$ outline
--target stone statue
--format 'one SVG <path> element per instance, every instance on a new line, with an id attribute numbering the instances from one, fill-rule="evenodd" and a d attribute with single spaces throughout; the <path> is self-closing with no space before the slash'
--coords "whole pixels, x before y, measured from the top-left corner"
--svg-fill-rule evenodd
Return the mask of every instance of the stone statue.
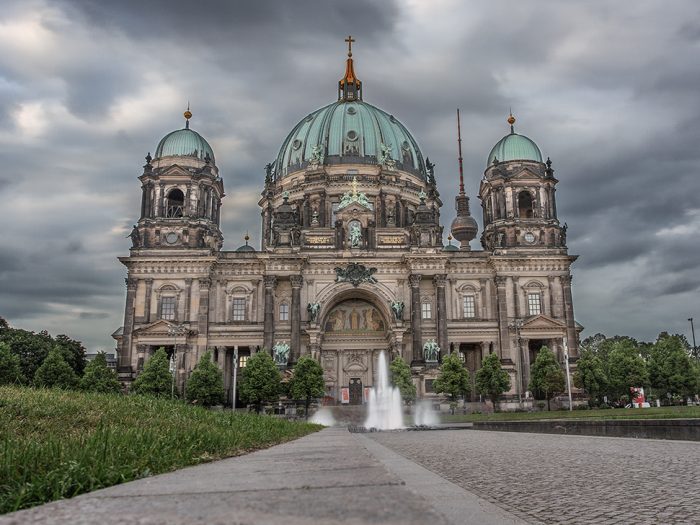
<path id="1" fill-rule="evenodd" d="M 359 222 L 353 222 L 350 226 L 349 233 L 349 237 L 350 243 L 352 248 L 357 248 L 361 246 L 362 238 L 361 228 Z"/>
<path id="2" fill-rule="evenodd" d="M 320 310 L 320 303 L 316 302 L 312 303 L 308 303 L 307 307 L 307 311 L 311 322 L 316 322 L 318 314 Z"/>
<path id="3" fill-rule="evenodd" d="M 273 167 L 272 163 L 269 163 L 265 165 L 265 173 L 266 171 L 265 183 L 268 184 L 272 182 L 272 171 Z"/>
<path id="4" fill-rule="evenodd" d="M 314 226 L 318 226 L 319 224 L 319 213 L 318 208 L 314 207 L 313 209 L 312 216 L 311 225 Z"/>
<path id="5" fill-rule="evenodd" d="M 435 180 L 434 175 L 434 170 L 435 164 L 431 162 L 430 162 L 429 158 L 426 158 L 426 169 L 428 176 L 428 182 L 433 183 L 434 183 Z"/>
<path id="6" fill-rule="evenodd" d="M 309 160 L 309 167 L 316 168 L 323 163 L 324 158 L 323 153 L 323 146 L 319 144 L 312 147 L 312 151 L 311 156 Z"/>
<path id="7" fill-rule="evenodd" d="M 290 348 L 289 344 L 285 342 L 277 342 L 273 347 L 273 358 L 275 362 L 278 366 L 286 366 L 288 363 Z"/>
<path id="8" fill-rule="evenodd" d="M 396 321 L 403 321 L 404 302 L 395 300 L 391 302 L 391 308 L 394 315 Z"/>
<path id="9" fill-rule="evenodd" d="M 439 355 L 440 348 L 434 339 L 426 342 L 423 347 L 424 360 L 428 363 L 437 363 Z"/>
<path id="10" fill-rule="evenodd" d="M 380 164 L 386 168 L 392 170 L 396 168 L 396 162 L 393 158 L 391 150 L 391 145 L 387 145 L 383 143 L 380 144 L 381 151 L 379 159 Z"/>
<path id="11" fill-rule="evenodd" d="M 141 245 L 141 238 L 140 234 L 136 225 L 134 225 L 132 230 L 129 236 L 131 238 L 132 242 L 132 247 L 135 248 L 139 248 Z"/>

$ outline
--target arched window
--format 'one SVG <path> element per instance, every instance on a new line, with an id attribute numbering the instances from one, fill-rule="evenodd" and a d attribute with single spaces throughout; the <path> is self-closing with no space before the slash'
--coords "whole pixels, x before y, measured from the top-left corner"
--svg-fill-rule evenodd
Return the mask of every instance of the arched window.
<path id="1" fill-rule="evenodd" d="M 534 216 L 533 201 L 532 196 L 529 191 L 521 191 L 518 195 L 518 210 L 520 218 L 533 218 Z"/>
<path id="2" fill-rule="evenodd" d="M 182 191 L 178 188 L 174 188 L 169 191 L 167 195 L 166 204 L 166 217 L 171 218 L 183 217 L 184 201 L 185 197 Z"/>

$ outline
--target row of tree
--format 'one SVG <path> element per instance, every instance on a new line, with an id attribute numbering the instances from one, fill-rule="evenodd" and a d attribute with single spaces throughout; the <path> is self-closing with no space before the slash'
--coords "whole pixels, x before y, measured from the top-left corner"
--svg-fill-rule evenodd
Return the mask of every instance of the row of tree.
<path id="1" fill-rule="evenodd" d="M 662 332 L 654 343 L 639 342 L 632 338 L 624 336 L 607 337 L 600 333 L 587 338 L 581 344 L 580 358 L 577 362 L 577 371 L 574 377 L 574 384 L 585 391 L 594 405 L 599 405 L 628 402 L 630 398 L 630 389 L 634 387 L 644 387 L 648 398 L 659 399 L 665 404 L 682 402 L 700 393 L 700 361 L 692 356 L 691 348 L 684 336 Z"/>

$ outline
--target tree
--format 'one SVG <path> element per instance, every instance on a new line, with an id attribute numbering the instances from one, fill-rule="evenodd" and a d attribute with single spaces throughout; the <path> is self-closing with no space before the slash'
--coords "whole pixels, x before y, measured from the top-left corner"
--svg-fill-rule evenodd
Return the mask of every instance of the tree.
<path id="1" fill-rule="evenodd" d="M 149 395 L 159 397 L 166 397 L 171 395 L 173 377 L 169 369 L 169 361 L 165 350 L 162 346 L 156 352 L 145 364 L 143 369 L 132 384 L 131 391 L 137 394 Z"/>
<path id="2" fill-rule="evenodd" d="M 500 360 L 496 353 L 491 353 L 482 361 L 482 367 L 477 371 L 475 380 L 477 392 L 491 400 L 495 409 L 502 394 L 508 391 L 511 387 L 509 374 L 502 368 Z"/>
<path id="3" fill-rule="evenodd" d="M 574 385 L 578 388 L 582 388 L 596 404 L 600 404 L 609 387 L 607 374 L 605 369 L 605 365 L 601 357 L 591 350 L 583 350 L 577 363 L 577 370 L 574 376 Z"/>
<path id="4" fill-rule="evenodd" d="M 608 355 L 607 372 L 609 383 L 609 391 L 611 396 L 616 399 L 620 399 L 623 396 L 630 396 L 630 387 L 641 387 L 648 384 L 648 375 L 645 363 L 640 355 L 635 340 L 621 338 L 614 342 Z"/>
<path id="5" fill-rule="evenodd" d="M 552 409 L 550 403 L 551 398 L 565 391 L 565 377 L 560 365 L 556 362 L 556 357 L 548 347 L 543 346 L 538 353 L 535 361 L 531 368 L 531 374 L 529 387 L 536 399 L 543 399 L 547 400 L 548 411 Z"/>
<path id="6" fill-rule="evenodd" d="M 42 387 L 72 389 L 78 386 L 78 377 L 70 366 L 65 360 L 62 352 L 60 348 L 53 348 L 36 371 L 34 378 L 35 385 Z"/>
<path id="7" fill-rule="evenodd" d="M 401 356 L 397 356 L 390 364 L 391 381 L 394 386 L 399 388 L 403 400 L 407 403 L 413 402 L 416 398 L 416 388 L 412 380 L 411 370 L 408 364 L 403 360 Z"/>
<path id="8" fill-rule="evenodd" d="M 696 379 L 687 348 L 679 336 L 662 333 L 653 346 L 647 363 L 650 383 L 653 388 L 657 389 L 660 398 L 670 398 L 674 396 L 679 396 L 685 399 L 696 392 Z"/>
<path id="9" fill-rule="evenodd" d="M 84 374 L 80 381 L 79 385 L 81 390 L 102 393 L 113 393 L 117 394 L 121 392 L 122 388 L 115 371 L 110 369 L 107 365 L 106 355 L 104 352 L 100 352 L 89 362 L 85 368 Z"/>
<path id="10" fill-rule="evenodd" d="M 293 371 L 293 376 L 290 383 L 289 392 L 294 399 L 305 399 L 305 412 L 307 419 L 308 417 L 310 403 L 312 398 L 318 398 L 324 395 L 325 391 L 325 385 L 323 375 L 323 369 L 316 360 L 309 356 L 303 356 L 297 361 Z"/>
<path id="11" fill-rule="evenodd" d="M 281 379 L 281 375 L 276 365 L 266 350 L 258 352 L 248 359 L 246 367 L 241 371 L 241 380 L 239 390 L 241 401 L 254 404 L 256 408 L 256 412 L 260 412 L 262 402 L 275 400 L 279 394 Z"/>
<path id="12" fill-rule="evenodd" d="M 210 406 L 223 404 L 225 397 L 224 385 L 222 372 L 219 368 L 212 360 L 211 351 L 206 351 L 199 360 L 186 384 L 186 397 L 188 401 L 197 403 L 204 406 Z"/>
<path id="13" fill-rule="evenodd" d="M 53 346 L 53 340 L 45 333 L 37 334 L 33 332 L 20 329 L 9 328 L 0 332 L 0 341 L 4 342 L 9 345 L 12 353 L 18 356 L 20 360 L 20 364 L 24 377 L 30 380 L 34 377 L 38 368 L 46 358 Z"/>
<path id="14" fill-rule="evenodd" d="M 8 344 L 0 342 L 0 384 L 20 384 L 24 382 L 24 377 L 21 370 L 19 357 L 12 353 Z M 5 321 L 1 317 L 0 321 Z"/>
<path id="15" fill-rule="evenodd" d="M 64 354 L 64 358 L 77 375 L 81 376 L 83 374 L 86 364 L 86 351 L 81 342 L 70 338 L 66 335 L 61 335 L 54 337 L 54 345 L 60 348 Z"/>
<path id="16" fill-rule="evenodd" d="M 464 366 L 457 353 L 452 353 L 444 358 L 442 364 L 439 376 L 433 383 L 434 392 L 439 393 L 444 393 L 450 396 L 451 403 L 454 407 L 458 398 L 465 396 L 471 392 L 471 385 L 469 372 Z"/>

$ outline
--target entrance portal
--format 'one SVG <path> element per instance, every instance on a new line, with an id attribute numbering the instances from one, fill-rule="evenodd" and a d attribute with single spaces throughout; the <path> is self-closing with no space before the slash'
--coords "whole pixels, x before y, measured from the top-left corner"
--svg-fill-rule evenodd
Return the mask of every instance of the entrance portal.
<path id="1" fill-rule="evenodd" d="M 351 378 L 349 384 L 349 401 L 351 405 L 358 405 L 362 404 L 363 399 L 362 398 L 362 383 L 361 379 L 357 378 Z"/>

